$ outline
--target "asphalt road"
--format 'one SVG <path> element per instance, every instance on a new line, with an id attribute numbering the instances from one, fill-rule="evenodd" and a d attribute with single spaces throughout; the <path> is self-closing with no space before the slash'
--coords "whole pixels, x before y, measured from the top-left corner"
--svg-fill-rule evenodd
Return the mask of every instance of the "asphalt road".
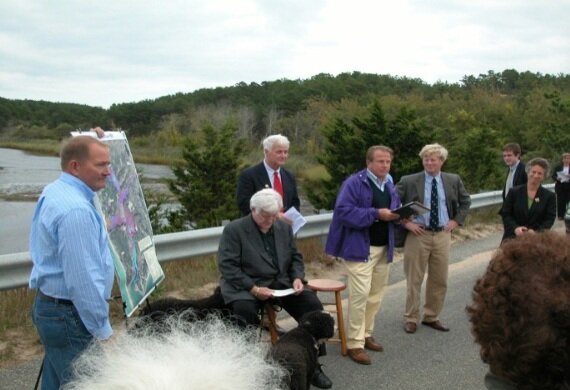
<path id="1" fill-rule="evenodd" d="M 445 306 L 440 320 L 451 328 L 451 332 L 439 332 L 427 327 L 419 325 L 416 334 L 406 334 L 403 330 L 403 311 L 405 303 L 405 282 L 402 270 L 402 262 L 395 263 L 392 267 L 389 287 L 376 323 L 375 338 L 384 344 L 385 351 L 380 353 L 370 352 L 373 364 L 368 366 L 359 365 L 340 355 L 340 345 L 336 343 L 328 343 L 328 355 L 320 359 L 324 370 L 334 383 L 333 389 L 437 390 L 475 390 L 484 389 L 483 378 L 487 368 L 480 360 L 477 345 L 473 342 L 464 308 L 469 304 L 471 290 L 476 279 L 483 273 L 490 258 L 500 241 L 501 233 L 496 233 L 482 239 L 472 240 L 453 245 L 451 251 L 448 290 Z M 8 369 L 0 369 L 0 389 L 7 390 L 32 389 L 40 366 L 40 361 L 33 361 Z M 555 227 L 562 228 L 558 221 Z"/>

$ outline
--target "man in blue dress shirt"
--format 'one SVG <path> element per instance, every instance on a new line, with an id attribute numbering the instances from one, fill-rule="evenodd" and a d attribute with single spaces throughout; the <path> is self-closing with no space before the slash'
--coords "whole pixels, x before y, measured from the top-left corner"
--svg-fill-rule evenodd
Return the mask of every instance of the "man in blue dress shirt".
<path id="1" fill-rule="evenodd" d="M 106 179 L 110 174 L 110 153 L 107 145 L 90 136 L 78 136 L 66 141 L 61 150 L 61 176 L 55 181 L 46 186 L 39 198 L 33 218 L 30 237 L 30 249 L 33 265 L 29 283 L 30 288 L 37 289 L 37 294 L 32 310 L 32 318 L 45 349 L 41 388 L 45 390 L 58 389 L 72 378 L 71 362 L 94 340 L 108 340 L 112 334 L 109 316 L 109 304 L 114 274 L 113 263 L 108 244 L 108 237 L 104 221 L 94 205 L 94 199 L 97 191 L 105 187 Z"/>

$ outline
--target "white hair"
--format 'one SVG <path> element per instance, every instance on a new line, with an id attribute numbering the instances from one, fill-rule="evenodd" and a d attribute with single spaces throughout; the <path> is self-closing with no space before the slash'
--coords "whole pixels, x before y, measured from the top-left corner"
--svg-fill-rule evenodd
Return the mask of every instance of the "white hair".
<path id="1" fill-rule="evenodd" d="M 252 390 L 283 389 L 282 379 L 287 375 L 286 371 L 275 363 L 265 360 L 269 346 L 267 342 L 258 341 L 254 331 L 248 333 L 213 316 L 203 321 L 189 322 L 184 320 L 182 316 L 171 316 L 167 324 L 168 330 L 146 327 L 141 331 L 121 333 L 107 345 L 99 346 L 95 344 L 84 353 L 74 364 L 76 379 L 65 386 L 65 390 L 101 390 L 114 389 L 137 390 L 156 389 L 160 390 L 181 389 Z"/>
<path id="2" fill-rule="evenodd" d="M 277 135 L 272 135 L 265 138 L 262 142 L 263 147 L 264 151 L 268 151 L 272 150 L 275 145 L 286 146 L 284 147 L 289 147 L 290 143 L 290 142 L 287 137 L 280 134 L 275 134 Z"/>
<path id="3" fill-rule="evenodd" d="M 264 211 L 269 213 L 274 214 L 278 213 L 283 207 L 283 201 L 280 194 L 274 190 L 270 188 L 266 188 L 257 192 L 251 197 L 250 202 L 250 208 L 251 210 L 255 209 L 257 213 Z"/>

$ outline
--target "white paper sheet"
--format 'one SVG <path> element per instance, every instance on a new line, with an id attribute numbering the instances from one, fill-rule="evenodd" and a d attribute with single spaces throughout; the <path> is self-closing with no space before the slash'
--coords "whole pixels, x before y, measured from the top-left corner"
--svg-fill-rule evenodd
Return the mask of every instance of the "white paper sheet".
<path id="1" fill-rule="evenodd" d="M 278 290 L 273 290 L 273 294 L 271 294 L 275 297 L 281 297 L 290 295 L 295 293 L 295 290 L 292 288 L 288 288 L 290 289 Z"/>
<path id="2" fill-rule="evenodd" d="M 304 226 L 306 224 L 306 220 L 295 207 L 292 207 L 283 214 L 292 221 L 292 225 L 293 233 L 296 234 L 300 228 Z"/>
<path id="3" fill-rule="evenodd" d="M 570 175 L 567 174 L 563 171 L 558 171 L 557 173 L 557 177 L 560 182 L 566 182 L 570 181 Z"/>

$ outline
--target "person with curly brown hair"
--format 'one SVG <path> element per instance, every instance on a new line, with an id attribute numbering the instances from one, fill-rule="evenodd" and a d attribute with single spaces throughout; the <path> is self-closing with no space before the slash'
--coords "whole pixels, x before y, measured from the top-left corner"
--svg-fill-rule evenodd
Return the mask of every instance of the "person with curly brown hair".
<path id="1" fill-rule="evenodd" d="M 486 389 L 570 389 L 570 239 L 565 235 L 554 232 L 546 232 L 541 234 L 525 235 L 506 241 L 494 255 L 484 275 L 476 281 L 473 291 L 473 303 L 466 308 L 475 340 L 481 347 L 480 354 L 483 361 L 489 365 L 490 370 L 485 379 Z"/>

